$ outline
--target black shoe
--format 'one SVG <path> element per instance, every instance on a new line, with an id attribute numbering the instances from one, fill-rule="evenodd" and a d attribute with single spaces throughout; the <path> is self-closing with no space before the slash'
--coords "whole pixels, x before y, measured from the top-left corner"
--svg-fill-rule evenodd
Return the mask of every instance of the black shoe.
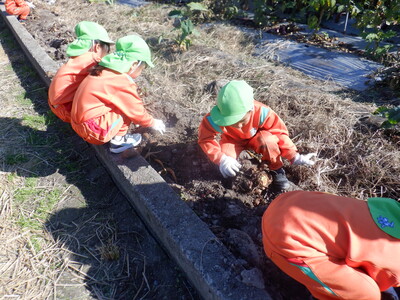
<path id="1" fill-rule="evenodd" d="M 290 185 L 289 181 L 286 176 L 283 168 L 280 168 L 280 169 L 273 171 L 270 172 L 272 176 L 273 180 L 272 184 L 274 188 L 275 188 L 278 190 L 285 190 L 289 189 Z"/>

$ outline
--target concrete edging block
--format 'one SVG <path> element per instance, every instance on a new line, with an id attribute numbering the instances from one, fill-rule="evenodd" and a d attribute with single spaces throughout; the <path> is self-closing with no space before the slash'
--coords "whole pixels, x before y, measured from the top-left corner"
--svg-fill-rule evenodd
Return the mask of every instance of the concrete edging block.
<path id="1" fill-rule="evenodd" d="M 228 299 L 249 300 L 259 299 L 270 300 L 271 298 L 265 290 L 245 285 L 240 279 L 240 273 L 244 268 L 202 221 L 197 216 L 182 200 L 163 179 L 147 162 L 143 157 L 125 158 L 121 155 L 111 154 L 108 149 L 107 145 L 98 146 L 92 145 L 99 159 L 109 172 L 117 185 L 135 208 L 143 220 L 169 255 L 180 267 L 201 296 L 205 299 Z M 2 16 L 18 41 L 29 60 L 48 87 L 51 81 L 51 77 L 55 74 L 59 66 L 52 60 L 14 16 L 10 16 L 5 13 L 4 5 L 0 5 Z"/>

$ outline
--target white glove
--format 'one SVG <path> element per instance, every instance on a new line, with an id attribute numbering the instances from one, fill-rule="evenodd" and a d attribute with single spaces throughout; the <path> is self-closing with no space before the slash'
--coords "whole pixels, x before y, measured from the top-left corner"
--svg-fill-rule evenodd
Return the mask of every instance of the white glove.
<path id="1" fill-rule="evenodd" d="M 305 155 L 297 153 L 292 162 L 293 165 L 307 165 L 311 166 L 315 164 L 315 161 L 311 160 L 313 157 L 317 157 L 317 153 L 313 153 L 305 154 Z"/>
<path id="2" fill-rule="evenodd" d="M 164 134 L 166 130 L 166 127 L 163 121 L 159 119 L 154 119 L 154 125 L 151 127 L 155 130 L 161 133 L 162 134 Z"/>
<path id="3" fill-rule="evenodd" d="M 219 167 L 220 171 L 224 178 L 231 177 L 235 176 L 241 167 L 241 165 L 237 160 L 232 157 L 223 154 L 222 158 L 221 158 Z"/>
<path id="4" fill-rule="evenodd" d="M 26 4 L 31 8 L 35 8 L 35 5 L 33 3 L 26 1 Z"/>

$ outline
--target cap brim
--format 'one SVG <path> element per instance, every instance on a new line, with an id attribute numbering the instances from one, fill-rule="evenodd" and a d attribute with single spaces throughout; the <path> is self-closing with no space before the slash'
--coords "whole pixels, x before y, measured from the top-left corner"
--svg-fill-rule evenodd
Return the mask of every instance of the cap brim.
<path id="1" fill-rule="evenodd" d="M 149 68 L 154 68 L 154 64 L 150 61 L 146 62 L 148 61 L 144 62 L 148 65 L 147 66 L 151 67 Z"/>
<path id="2" fill-rule="evenodd" d="M 105 43 L 111 44 L 115 44 L 115 42 L 111 40 L 107 39 L 98 39 L 101 41 Z"/>
<path id="3" fill-rule="evenodd" d="M 218 106 L 214 106 L 210 113 L 211 119 L 212 117 L 213 122 L 220 126 L 229 126 L 234 124 L 241 120 L 246 114 L 247 112 L 232 116 L 224 116 L 221 114 L 219 109 Z"/>

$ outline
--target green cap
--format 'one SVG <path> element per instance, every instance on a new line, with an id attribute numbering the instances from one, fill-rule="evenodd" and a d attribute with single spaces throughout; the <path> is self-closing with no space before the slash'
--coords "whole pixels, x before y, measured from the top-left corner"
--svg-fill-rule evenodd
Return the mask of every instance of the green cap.
<path id="1" fill-rule="evenodd" d="M 237 81 L 233 80 L 235 81 L 231 81 L 221 88 L 218 94 L 217 105 L 213 107 L 210 114 L 212 119 L 217 125 L 222 126 L 228 126 L 236 123 L 244 117 L 246 113 L 252 109 L 254 104 L 253 92 L 253 88 L 244 81 Z"/>
<path id="2" fill-rule="evenodd" d="M 77 38 L 76 40 L 69 44 L 66 52 L 68 56 L 78 56 L 83 54 L 89 50 L 92 46 L 92 40 L 99 40 L 105 43 L 114 44 L 114 42 L 110 39 L 106 30 L 100 25 L 94 22 L 86 21 L 82 21 L 75 26 L 75 31 Z"/>
<path id="3" fill-rule="evenodd" d="M 394 237 L 400 240 L 400 203 L 393 199 L 387 198 L 376 197 L 374 198 L 368 198 L 368 206 L 373 219 L 376 224 L 381 230 Z"/>
<path id="4" fill-rule="evenodd" d="M 145 41 L 140 37 L 136 35 L 129 35 L 124 37 L 117 40 L 116 45 L 116 51 L 103 57 L 99 64 L 100 65 L 116 71 L 122 73 L 127 73 L 135 61 L 142 61 L 146 63 L 149 67 L 154 67 L 154 66 L 151 60 L 151 52 L 149 47 Z"/>

